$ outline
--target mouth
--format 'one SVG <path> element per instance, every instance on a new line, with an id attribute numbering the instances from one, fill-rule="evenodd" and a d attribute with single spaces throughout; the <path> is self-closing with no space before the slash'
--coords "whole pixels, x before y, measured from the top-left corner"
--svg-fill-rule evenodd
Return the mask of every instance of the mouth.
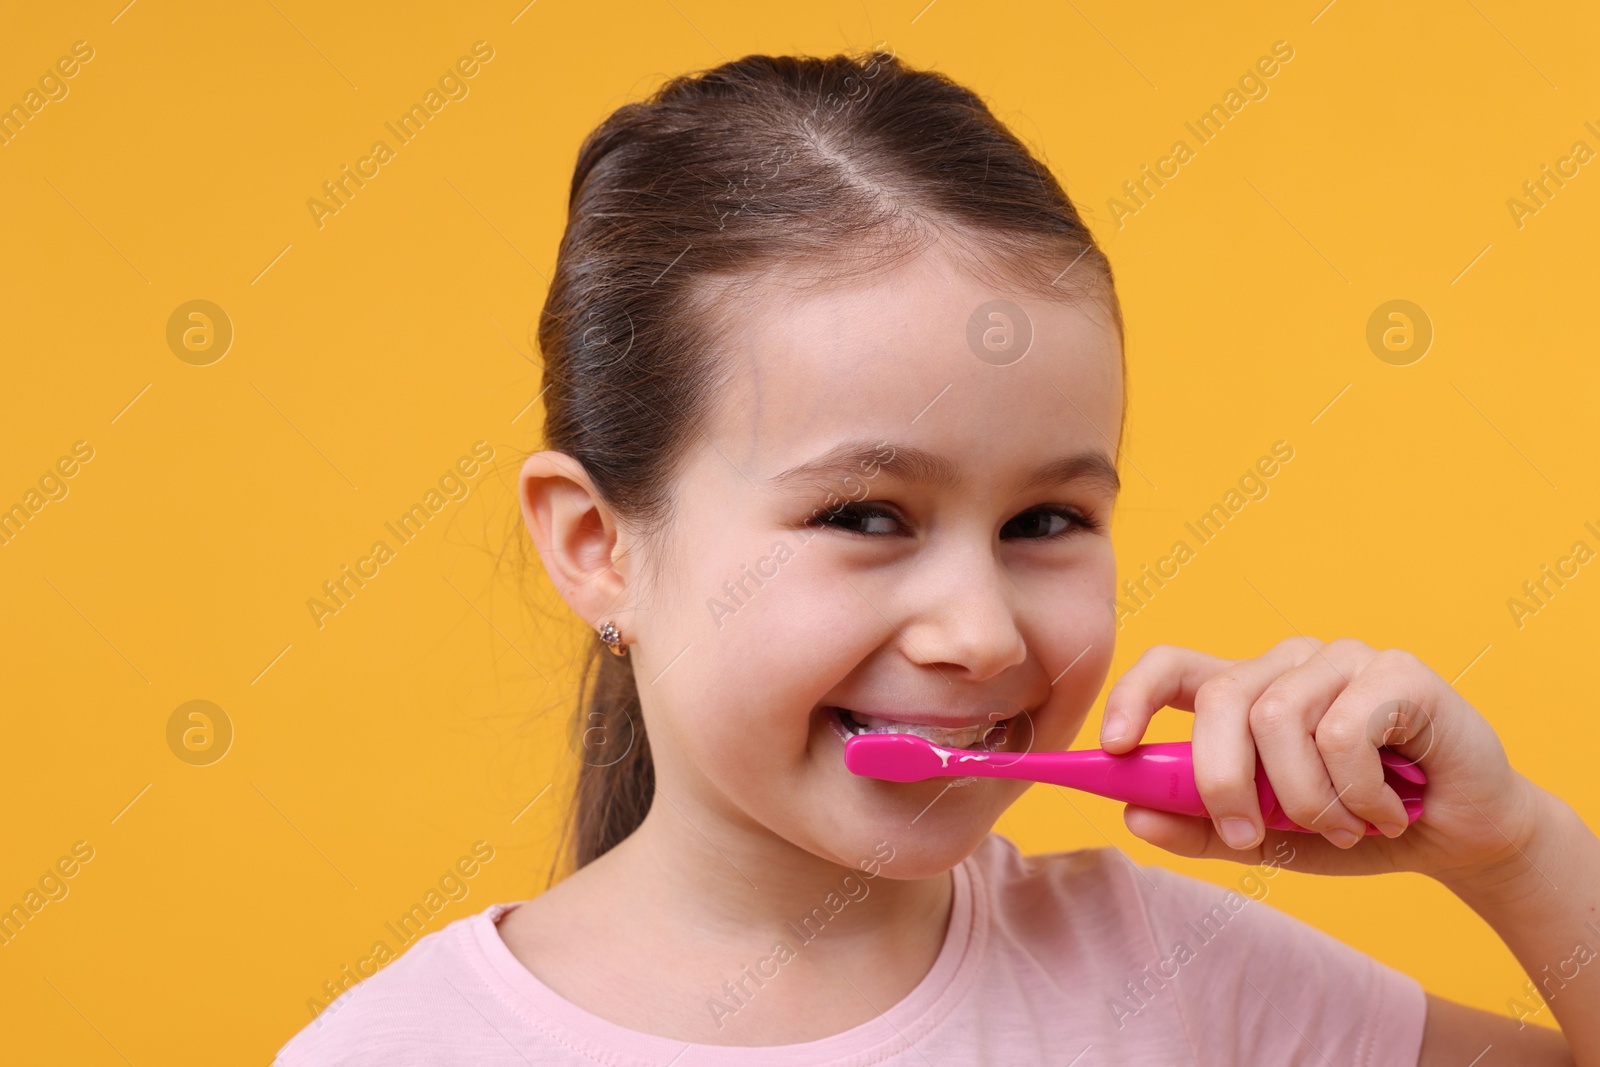
<path id="1" fill-rule="evenodd" d="M 991 751 L 1003 748 L 1008 738 L 1011 717 L 962 726 L 942 726 L 880 717 L 849 709 L 829 706 L 823 710 L 842 741 L 861 734 L 909 734 L 921 737 L 942 748 Z"/>

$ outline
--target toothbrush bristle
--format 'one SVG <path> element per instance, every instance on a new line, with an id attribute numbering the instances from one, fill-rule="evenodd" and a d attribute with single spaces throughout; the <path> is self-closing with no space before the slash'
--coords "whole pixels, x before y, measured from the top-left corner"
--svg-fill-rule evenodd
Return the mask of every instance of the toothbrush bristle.
<path id="1" fill-rule="evenodd" d="M 856 775 L 903 783 L 922 781 L 939 773 L 939 761 L 929 742 L 915 735 L 901 734 L 862 734 L 850 738 L 844 745 L 846 768 Z"/>

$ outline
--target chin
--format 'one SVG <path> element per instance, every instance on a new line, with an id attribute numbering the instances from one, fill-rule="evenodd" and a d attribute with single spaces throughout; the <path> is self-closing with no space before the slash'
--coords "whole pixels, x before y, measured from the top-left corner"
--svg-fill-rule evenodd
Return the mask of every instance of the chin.
<path id="1" fill-rule="evenodd" d="M 904 837 L 895 847 L 894 858 L 878 867 L 880 876 L 891 879 L 910 881 L 938 875 L 958 865 L 979 846 L 990 830 L 989 824 L 971 829 L 963 835 L 952 834 L 920 833 Z"/>
<path id="2" fill-rule="evenodd" d="M 830 817 L 813 825 L 831 829 L 814 850 L 844 865 L 860 869 L 862 860 L 893 856 L 877 865 L 878 875 L 896 880 L 913 880 L 937 875 L 959 864 L 980 845 L 1002 813 L 1019 797 L 1029 783 L 994 779 L 937 779 L 905 784 L 859 778 L 840 769 L 851 779 L 846 789 L 830 789 Z"/>

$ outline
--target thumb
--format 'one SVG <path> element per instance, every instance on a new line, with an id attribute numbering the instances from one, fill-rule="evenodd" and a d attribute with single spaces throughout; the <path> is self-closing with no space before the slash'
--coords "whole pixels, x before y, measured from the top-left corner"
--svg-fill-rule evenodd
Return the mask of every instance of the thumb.
<path id="1" fill-rule="evenodd" d="M 1137 837 L 1169 852 L 1188 857 L 1200 857 L 1208 851 L 1213 835 L 1211 819 L 1175 814 L 1128 803 L 1123 812 L 1124 824 Z M 1242 856 L 1256 851 L 1252 849 L 1238 854 Z"/>
<path id="2" fill-rule="evenodd" d="M 1271 830 L 1262 841 L 1247 849 L 1233 849 L 1216 833 L 1213 821 L 1208 818 L 1170 813 L 1128 803 L 1124 810 L 1124 824 L 1134 835 L 1168 852 L 1191 858 L 1222 858 L 1247 863 L 1257 863 L 1263 858 L 1267 845 L 1275 835 Z"/>
<path id="3" fill-rule="evenodd" d="M 1224 859 L 1251 865 L 1286 866 L 1291 860 L 1302 871 L 1329 874 L 1367 874 L 1396 870 L 1393 850 L 1396 843 L 1378 835 L 1356 846 L 1357 855 L 1352 855 L 1316 834 L 1268 830 L 1262 842 L 1248 849 L 1235 850 L 1220 838 L 1210 818 L 1180 815 L 1129 804 L 1124 808 L 1124 823 L 1134 835 L 1166 851 L 1189 858 Z"/>

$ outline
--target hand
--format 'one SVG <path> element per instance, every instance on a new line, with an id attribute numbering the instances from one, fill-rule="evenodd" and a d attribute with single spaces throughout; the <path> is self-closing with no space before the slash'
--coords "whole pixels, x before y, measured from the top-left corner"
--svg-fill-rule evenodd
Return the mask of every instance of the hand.
<path id="1" fill-rule="evenodd" d="M 1294 849 L 1294 868 L 1323 874 L 1361 874 L 1405 870 L 1425 873 L 1453 886 L 1493 882 L 1529 864 L 1523 852 L 1537 828 L 1543 791 L 1511 767 L 1498 737 L 1481 715 L 1417 657 L 1401 650 L 1376 650 L 1352 638 L 1327 643 L 1298 636 L 1253 659 L 1230 660 L 1174 646 L 1153 646 L 1117 681 L 1107 696 L 1102 748 L 1123 753 L 1138 744 L 1153 714 L 1164 705 L 1194 712 L 1193 751 L 1196 783 L 1211 819 L 1176 815 L 1128 804 L 1123 819 L 1133 834 L 1176 854 L 1259 863 L 1284 840 Z M 1408 827 L 1400 799 L 1384 781 L 1378 748 L 1387 746 L 1419 764 L 1427 775 L 1423 815 Z M 1321 834 L 1265 830 L 1253 782 L 1258 755 L 1280 804 L 1291 820 Z M 1366 821 L 1385 831 L 1365 837 Z"/>

